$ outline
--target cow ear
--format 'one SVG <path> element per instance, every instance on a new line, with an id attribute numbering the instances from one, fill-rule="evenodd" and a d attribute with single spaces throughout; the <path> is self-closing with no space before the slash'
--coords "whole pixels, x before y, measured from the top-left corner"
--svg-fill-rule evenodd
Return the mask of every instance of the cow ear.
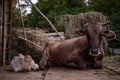
<path id="1" fill-rule="evenodd" d="M 103 32 L 104 38 L 105 36 L 108 40 L 115 39 L 116 38 L 116 34 L 112 31 L 105 31 Z"/>
<path id="2" fill-rule="evenodd" d="M 81 36 L 85 35 L 85 31 L 84 30 L 76 29 L 76 33 Z"/>

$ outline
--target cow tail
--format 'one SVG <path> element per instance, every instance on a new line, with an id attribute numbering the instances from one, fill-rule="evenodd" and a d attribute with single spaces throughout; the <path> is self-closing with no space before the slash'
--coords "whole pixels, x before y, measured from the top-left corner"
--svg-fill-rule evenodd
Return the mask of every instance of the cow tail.
<path id="1" fill-rule="evenodd" d="M 47 43 L 44 48 L 42 52 L 42 57 L 39 63 L 40 68 L 43 69 L 44 69 L 47 64 L 47 63 L 49 56 L 49 49 L 47 48 L 48 44 L 49 43 Z"/>

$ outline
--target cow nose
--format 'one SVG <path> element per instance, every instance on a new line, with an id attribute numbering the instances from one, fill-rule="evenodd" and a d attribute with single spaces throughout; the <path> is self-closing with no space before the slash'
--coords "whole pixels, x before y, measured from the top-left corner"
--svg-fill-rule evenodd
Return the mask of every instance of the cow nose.
<path id="1" fill-rule="evenodd" d="M 97 54 L 99 50 L 98 48 L 93 48 L 91 49 L 93 53 L 93 54 Z"/>

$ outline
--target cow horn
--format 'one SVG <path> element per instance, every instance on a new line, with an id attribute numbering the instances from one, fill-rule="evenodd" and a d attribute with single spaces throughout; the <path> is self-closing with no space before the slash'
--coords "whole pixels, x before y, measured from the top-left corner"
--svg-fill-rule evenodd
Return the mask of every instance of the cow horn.
<path id="1" fill-rule="evenodd" d="M 104 26 L 111 23 L 109 22 L 111 21 L 106 21 L 108 22 L 102 23 L 102 26 Z"/>

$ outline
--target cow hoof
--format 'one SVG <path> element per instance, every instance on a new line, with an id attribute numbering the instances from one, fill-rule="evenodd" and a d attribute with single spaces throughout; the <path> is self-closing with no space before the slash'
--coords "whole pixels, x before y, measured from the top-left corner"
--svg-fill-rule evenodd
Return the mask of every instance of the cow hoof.
<path id="1" fill-rule="evenodd" d="M 43 66 L 39 66 L 40 71 L 41 70 L 44 70 L 46 68 Z"/>
<path id="2" fill-rule="evenodd" d="M 39 64 L 39 68 L 40 70 L 44 70 L 45 68 L 46 67 L 42 64 Z"/>
<path id="3" fill-rule="evenodd" d="M 41 68 L 40 66 L 40 70 L 44 70 L 46 68 Z"/>
<path id="4" fill-rule="evenodd" d="M 39 67 L 38 69 L 35 70 L 38 71 L 39 71 Z"/>
<path id="5" fill-rule="evenodd" d="M 45 69 L 46 63 L 47 62 L 41 61 L 40 60 L 39 67 L 42 71 L 43 70 Z"/>

